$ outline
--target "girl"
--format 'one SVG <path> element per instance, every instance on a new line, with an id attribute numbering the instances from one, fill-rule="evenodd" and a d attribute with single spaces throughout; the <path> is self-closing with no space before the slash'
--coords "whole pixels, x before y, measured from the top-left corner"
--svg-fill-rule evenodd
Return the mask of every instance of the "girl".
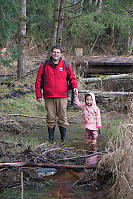
<path id="1" fill-rule="evenodd" d="M 74 101 L 76 105 L 82 109 L 82 117 L 83 115 L 82 125 L 85 130 L 85 133 L 86 143 L 90 143 L 92 140 L 92 144 L 96 144 L 96 142 L 98 135 L 96 131 L 101 127 L 101 122 L 100 111 L 98 107 L 96 105 L 95 97 L 94 93 L 85 94 L 85 103 L 80 102 L 78 98 L 78 94 L 76 92 L 75 95 L 75 99 Z"/>

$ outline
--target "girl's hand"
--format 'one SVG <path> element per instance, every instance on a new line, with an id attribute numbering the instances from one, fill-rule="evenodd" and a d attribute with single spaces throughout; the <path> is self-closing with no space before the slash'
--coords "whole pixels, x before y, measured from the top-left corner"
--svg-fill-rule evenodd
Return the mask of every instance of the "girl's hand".
<path id="1" fill-rule="evenodd" d="M 78 97 L 78 89 L 76 88 L 74 88 L 74 93 L 75 97 Z"/>
<path id="2" fill-rule="evenodd" d="M 37 100 L 40 104 L 42 102 L 42 98 L 38 98 Z"/>

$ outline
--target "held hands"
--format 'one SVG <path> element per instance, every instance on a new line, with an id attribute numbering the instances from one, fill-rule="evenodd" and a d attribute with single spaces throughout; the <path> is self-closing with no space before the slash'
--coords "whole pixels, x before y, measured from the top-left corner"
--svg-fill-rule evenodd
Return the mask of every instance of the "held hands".
<path id="1" fill-rule="evenodd" d="M 38 98 L 37 100 L 40 104 L 42 102 L 42 98 Z"/>
<path id="2" fill-rule="evenodd" d="M 78 97 L 78 89 L 76 88 L 74 88 L 74 96 L 77 97 Z"/>

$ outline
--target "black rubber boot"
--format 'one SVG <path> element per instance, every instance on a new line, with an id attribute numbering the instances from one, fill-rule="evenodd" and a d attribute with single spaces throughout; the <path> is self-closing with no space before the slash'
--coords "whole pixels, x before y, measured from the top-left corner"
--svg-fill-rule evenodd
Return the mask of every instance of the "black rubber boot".
<path id="1" fill-rule="evenodd" d="M 61 139 L 63 142 L 66 138 L 66 128 L 65 128 L 61 126 L 59 126 L 60 133 L 61 137 Z"/>
<path id="2" fill-rule="evenodd" d="M 55 126 L 53 128 L 49 128 L 48 126 L 49 139 L 50 140 L 54 140 L 54 136 Z"/>

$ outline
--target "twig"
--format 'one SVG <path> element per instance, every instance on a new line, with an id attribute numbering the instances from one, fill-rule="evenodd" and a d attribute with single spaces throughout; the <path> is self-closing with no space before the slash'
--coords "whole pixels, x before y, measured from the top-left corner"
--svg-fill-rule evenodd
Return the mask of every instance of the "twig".
<path id="1" fill-rule="evenodd" d="M 123 173 L 123 176 L 126 182 L 129 189 L 129 190 L 133 192 L 133 190 L 130 186 L 128 181 L 125 175 Z"/>
<path id="2" fill-rule="evenodd" d="M 73 182 L 72 187 L 76 186 L 77 185 L 85 178 L 86 174 L 84 174 L 81 178 L 74 183 Z"/>
<path id="3" fill-rule="evenodd" d="M 82 158 L 90 157 L 98 155 L 102 155 L 103 153 L 107 153 L 109 151 L 104 150 L 106 151 L 98 152 L 84 156 L 79 156 L 67 158 L 61 159 L 56 160 L 58 161 L 63 161 L 75 159 Z"/>

